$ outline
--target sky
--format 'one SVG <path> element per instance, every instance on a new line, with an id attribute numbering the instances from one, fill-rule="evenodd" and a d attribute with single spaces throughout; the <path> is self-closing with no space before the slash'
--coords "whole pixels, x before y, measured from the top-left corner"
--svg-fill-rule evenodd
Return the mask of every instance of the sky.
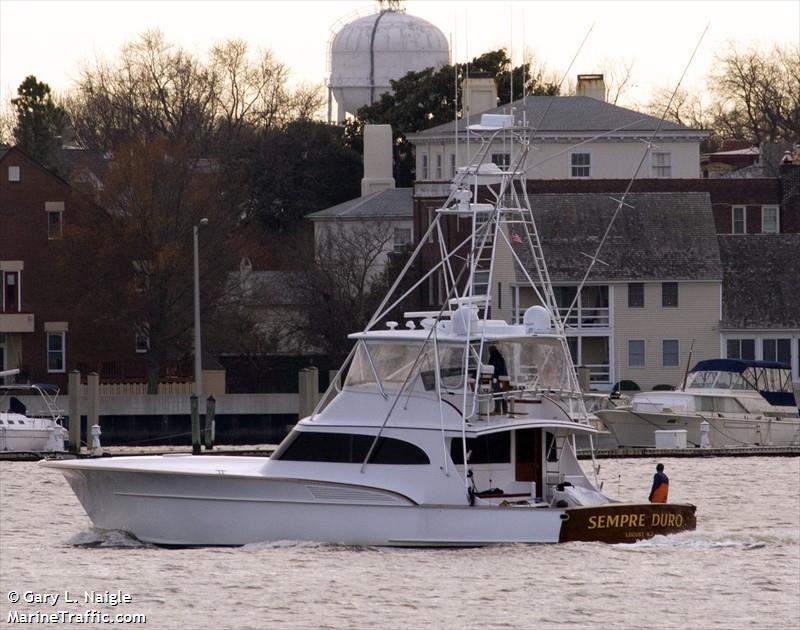
<path id="1" fill-rule="evenodd" d="M 407 12 L 436 24 L 451 41 L 452 58 L 460 62 L 501 47 L 510 48 L 516 65 L 522 62 L 522 49 L 527 49 L 548 68 L 563 74 L 578 55 L 567 76 L 602 71 L 604 62 L 620 65 L 633 62 L 634 87 L 621 104 L 646 104 L 654 89 L 676 86 L 705 27 L 709 27 L 682 85 L 691 90 L 701 90 L 717 55 L 735 42 L 740 46 L 800 45 L 800 0 L 634 1 L 552 1 L 408 0 L 403 4 Z M 148 29 L 159 28 L 170 41 L 202 57 L 213 44 L 231 38 L 245 39 L 253 50 L 269 49 L 291 69 L 294 82 L 322 83 L 328 74 L 327 51 L 329 42 L 338 27 L 357 16 L 373 12 L 378 3 L 371 0 L 265 0 L 233 1 L 113 0 L 97 1 L 57 0 L 0 0 L 0 107 L 5 107 L 23 79 L 31 73 L 60 93 L 69 89 L 83 66 L 91 66 L 96 59 L 114 59 L 122 45 Z M 578 50 L 591 28 L 585 44 Z"/>

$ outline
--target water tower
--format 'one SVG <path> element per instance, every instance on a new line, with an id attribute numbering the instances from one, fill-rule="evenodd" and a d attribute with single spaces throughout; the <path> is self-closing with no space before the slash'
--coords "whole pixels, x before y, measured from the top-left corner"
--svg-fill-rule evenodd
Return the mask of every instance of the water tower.
<path id="1" fill-rule="evenodd" d="M 440 68 L 449 63 L 449 46 L 447 38 L 437 27 L 423 19 L 409 15 L 395 2 L 383 1 L 377 13 L 358 18 L 342 26 L 330 41 L 329 52 L 330 77 L 329 82 L 329 120 L 331 116 L 330 93 L 336 99 L 338 112 L 337 121 L 342 123 L 346 113 L 355 114 L 360 107 L 374 103 L 385 92 L 391 91 L 390 80 L 396 80 L 411 71 L 419 71 L 429 67 Z"/>

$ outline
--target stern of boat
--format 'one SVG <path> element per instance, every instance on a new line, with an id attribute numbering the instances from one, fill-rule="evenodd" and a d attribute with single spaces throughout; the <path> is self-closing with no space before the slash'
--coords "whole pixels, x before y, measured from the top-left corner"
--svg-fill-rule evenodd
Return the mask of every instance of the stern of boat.
<path id="1" fill-rule="evenodd" d="M 657 535 L 665 535 L 694 530 L 696 526 L 695 506 L 691 504 L 634 504 L 617 503 L 595 506 L 582 506 L 566 508 L 560 532 L 559 542 L 582 541 L 587 542 L 630 543 L 651 538 Z"/>

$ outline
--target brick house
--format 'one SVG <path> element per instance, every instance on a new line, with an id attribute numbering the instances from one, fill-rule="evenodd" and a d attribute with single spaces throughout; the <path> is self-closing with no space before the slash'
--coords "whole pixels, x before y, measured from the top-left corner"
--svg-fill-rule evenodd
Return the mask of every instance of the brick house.
<path id="1" fill-rule="evenodd" d="M 92 200 L 32 159 L 17 147 L 0 149 L 0 277 L 2 281 L 0 300 L 0 369 L 21 369 L 21 379 L 55 384 L 65 391 L 68 371 L 79 369 L 84 375 L 91 370 L 99 372 L 102 380 L 141 380 L 144 376 L 144 360 L 133 330 L 103 323 L 103 318 L 79 316 L 81 296 L 93 286 L 91 252 L 87 252 L 80 286 L 71 286 L 60 270 L 60 258 L 66 246 L 64 239 L 65 230 L 86 220 L 94 206 Z M 120 281 L 127 281 L 125 270 L 120 270 Z"/>

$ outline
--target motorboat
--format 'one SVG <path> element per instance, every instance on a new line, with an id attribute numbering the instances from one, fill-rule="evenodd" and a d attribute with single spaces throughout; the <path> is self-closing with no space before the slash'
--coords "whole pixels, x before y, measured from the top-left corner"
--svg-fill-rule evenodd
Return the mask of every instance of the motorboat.
<path id="1" fill-rule="evenodd" d="M 67 432 L 63 425 L 63 411 L 57 408 L 58 388 L 52 385 L 38 384 L 0 385 L 0 452 L 53 453 L 64 452 Z M 0 371 L 0 379 L 18 374 L 19 370 L 10 370 Z"/>
<path id="2" fill-rule="evenodd" d="M 640 392 L 633 395 L 629 404 L 597 412 L 598 416 L 613 435 L 620 447 L 655 447 L 655 431 L 685 430 L 688 446 L 707 446 L 715 448 L 751 446 L 787 446 L 800 444 L 800 419 L 791 380 L 791 366 L 779 362 L 732 359 L 712 359 L 698 362 L 688 373 L 685 386 L 675 391 Z"/>
<path id="3" fill-rule="evenodd" d="M 576 456 L 575 437 L 597 434 L 585 407 L 523 183 L 531 130 L 515 125 L 512 115 L 483 115 L 481 124 L 470 128 L 479 149 L 471 165 L 457 172 L 447 201 L 438 210 L 401 273 L 364 329 L 349 336 L 354 348 L 315 410 L 294 427 L 269 458 L 182 455 L 91 459 L 42 463 L 63 473 L 97 529 L 123 530 L 144 541 L 168 546 L 235 545 L 265 541 L 293 540 L 377 546 L 458 547 L 513 543 L 554 543 L 572 541 L 630 542 L 695 528 L 695 506 L 688 503 L 655 504 L 619 501 L 603 494 L 594 463 L 587 474 Z M 520 323 L 491 318 L 492 279 L 498 255 L 523 267 L 541 302 L 527 309 Z M 432 277 L 444 287 L 440 306 L 426 311 L 402 311 L 403 302 Z M 515 162 L 504 169 L 481 169 L 497 137 L 516 143 Z M 427 268 L 421 275 L 409 271 L 424 256 Z M 520 242 L 527 248 L 526 264 L 519 257 Z"/>

